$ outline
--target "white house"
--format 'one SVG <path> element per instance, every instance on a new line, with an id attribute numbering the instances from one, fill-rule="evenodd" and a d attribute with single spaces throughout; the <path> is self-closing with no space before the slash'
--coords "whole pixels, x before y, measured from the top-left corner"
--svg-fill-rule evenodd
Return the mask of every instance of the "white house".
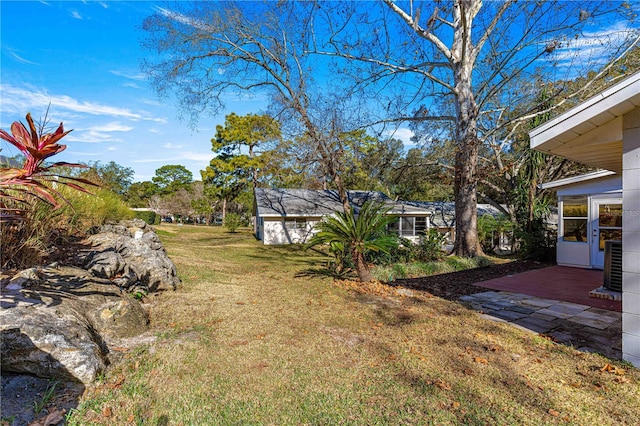
<path id="1" fill-rule="evenodd" d="M 325 217 L 333 214 L 343 209 L 338 193 L 332 190 L 278 189 L 256 188 L 254 194 L 254 230 L 257 239 L 262 240 L 264 244 L 279 244 L 302 243 L 306 242 L 314 232 L 315 225 Z M 367 201 L 381 202 L 389 210 L 389 214 L 398 216 L 399 220 L 394 226 L 400 236 L 415 240 L 430 226 L 429 218 L 431 213 L 423 208 L 417 207 L 394 201 L 382 193 L 371 191 L 348 191 L 349 201 L 356 211 Z"/>
<path id="2" fill-rule="evenodd" d="M 623 358 L 640 368 L 640 73 L 635 73 L 599 94 L 531 131 L 530 136 L 532 148 L 606 170 L 613 173 L 563 186 L 562 193 L 561 239 L 558 260 L 578 266 L 594 267 L 600 263 L 595 249 L 603 240 L 622 232 L 622 313 L 623 331 L 622 340 Z M 572 232 L 576 240 L 570 240 Z"/>

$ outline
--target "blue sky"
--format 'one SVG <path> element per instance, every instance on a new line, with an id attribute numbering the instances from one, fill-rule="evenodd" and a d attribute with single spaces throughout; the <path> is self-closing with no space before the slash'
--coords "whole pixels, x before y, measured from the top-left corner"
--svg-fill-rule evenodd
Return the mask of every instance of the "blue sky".
<path id="1" fill-rule="evenodd" d="M 13 121 L 22 120 L 28 111 L 37 119 L 43 117 L 50 103 L 49 117 L 51 127 L 63 121 L 66 129 L 75 130 L 63 140 L 68 149 L 57 156 L 55 160 L 86 163 L 98 161 L 105 163 L 112 161 L 135 170 L 135 181 L 150 180 L 160 166 L 179 163 L 192 171 L 195 179 L 200 179 L 200 171 L 206 167 L 213 156 L 210 140 L 215 135 L 215 125 L 224 123 L 224 115 L 233 112 L 241 115 L 262 112 L 266 105 L 260 98 L 227 99 L 227 110 L 218 117 L 201 116 L 196 130 L 190 128 L 187 122 L 178 121 L 175 101 L 171 98 L 160 101 L 140 70 L 140 61 L 151 53 L 141 48 L 141 40 L 144 35 L 140 27 L 143 19 L 166 5 L 162 2 L 142 1 L 0 1 L 0 126 L 7 131 Z M 602 41 L 602 34 L 624 30 L 624 23 L 612 21 L 610 26 L 592 28 L 572 46 L 558 50 L 558 60 L 566 54 L 567 65 L 584 60 L 592 62 L 610 47 Z M 409 145 L 412 132 L 402 126 L 392 135 Z M 2 141 L 2 155 L 17 155 L 16 149 Z M 580 55 L 574 56 L 576 48 L 582 48 Z"/>
<path id="2" fill-rule="evenodd" d="M 140 70 L 139 65 L 142 58 L 149 53 L 140 47 L 143 34 L 140 25 L 143 19 L 152 14 L 159 3 L 140 1 L 123 2 L 27 1 L 2 1 L 0 5 L 1 22 L 0 91 L 0 126 L 8 131 L 12 121 L 23 120 L 28 111 L 36 120 L 43 117 L 49 104 L 50 126 L 57 126 L 62 120 L 66 129 L 74 129 L 62 142 L 67 145 L 67 150 L 57 156 L 55 160 L 86 163 L 98 161 L 105 163 L 112 161 L 135 170 L 135 181 L 150 180 L 157 168 L 167 164 L 180 164 L 192 171 L 195 179 L 200 179 L 199 171 L 205 168 L 213 156 L 210 139 L 214 136 L 216 124 L 224 124 L 224 114 L 218 117 L 202 116 L 197 130 L 191 129 L 187 122 L 178 121 L 176 106 L 172 99 L 160 101 Z M 261 112 L 264 105 L 256 101 L 228 100 L 226 113 L 234 112 L 241 114 Z M 2 155 L 11 156 L 19 153 L 10 145 L 2 142 Z"/>

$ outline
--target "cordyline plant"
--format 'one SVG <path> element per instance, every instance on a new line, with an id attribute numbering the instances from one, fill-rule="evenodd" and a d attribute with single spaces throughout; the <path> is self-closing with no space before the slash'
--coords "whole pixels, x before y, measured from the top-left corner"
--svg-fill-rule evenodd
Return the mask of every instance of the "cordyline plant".
<path id="1" fill-rule="evenodd" d="M 53 133 L 45 133 L 37 128 L 29 112 L 26 116 L 28 128 L 22 123 L 17 121 L 11 125 L 11 135 L 0 128 L 0 137 L 20 150 L 25 157 L 25 162 L 21 168 L 8 168 L 0 169 L 0 222 L 18 220 L 22 219 L 23 209 L 7 206 L 8 201 L 13 205 L 29 205 L 34 198 L 53 206 L 55 210 L 61 206 L 58 199 L 68 202 L 55 188 L 58 183 L 83 192 L 89 192 L 79 184 L 97 186 L 96 184 L 85 179 L 65 176 L 55 173 L 54 169 L 62 167 L 87 167 L 81 164 L 58 162 L 48 165 L 44 163 L 46 159 L 66 149 L 66 145 L 57 143 L 72 130 L 64 131 L 62 122 Z"/>

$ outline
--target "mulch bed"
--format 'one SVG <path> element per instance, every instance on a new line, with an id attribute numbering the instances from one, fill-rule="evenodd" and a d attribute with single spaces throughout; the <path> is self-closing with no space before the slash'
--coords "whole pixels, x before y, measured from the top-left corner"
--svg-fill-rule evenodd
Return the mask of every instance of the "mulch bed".
<path id="1" fill-rule="evenodd" d="M 391 286 L 395 286 L 428 292 L 435 296 L 450 300 L 457 300 L 462 296 L 493 290 L 473 284 L 505 276 L 550 266 L 551 264 L 525 260 L 519 260 L 513 262 L 498 264 L 455 272 L 424 277 L 403 279 L 398 279 L 387 284 Z"/>

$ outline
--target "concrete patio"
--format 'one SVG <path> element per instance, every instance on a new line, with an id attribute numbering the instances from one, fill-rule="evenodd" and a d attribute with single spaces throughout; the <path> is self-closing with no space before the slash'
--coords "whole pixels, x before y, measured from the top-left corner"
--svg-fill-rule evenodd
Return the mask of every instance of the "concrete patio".
<path id="1" fill-rule="evenodd" d="M 622 358 L 622 323 L 621 316 L 622 302 L 590 297 L 589 292 L 602 285 L 602 271 L 555 266 L 477 283 L 477 286 L 497 290 L 478 293 L 459 299 L 489 318 L 511 323 L 518 327 L 548 336 L 556 342 L 573 346 L 578 350 L 601 353 L 609 357 L 618 359 Z"/>

